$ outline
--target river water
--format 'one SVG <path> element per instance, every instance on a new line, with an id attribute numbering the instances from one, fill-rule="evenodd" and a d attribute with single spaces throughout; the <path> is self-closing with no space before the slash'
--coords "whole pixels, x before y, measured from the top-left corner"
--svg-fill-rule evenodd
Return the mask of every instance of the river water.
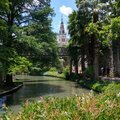
<path id="1" fill-rule="evenodd" d="M 5 97 L 0 98 L 0 101 L 1 105 L 5 104 L 6 106 L 14 111 L 18 111 L 18 108 L 19 110 L 21 104 L 22 104 L 27 100 L 38 100 L 41 98 L 39 97 L 50 96 L 63 97 L 67 96 L 78 95 L 88 94 L 90 91 L 91 90 L 84 89 L 82 88 L 74 82 L 70 81 L 67 81 L 63 79 L 59 78 L 52 77 L 40 76 L 28 76 L 20 75 L 22 76 L 17 76 L 17 79 L 22 79 L 20 80 L 24 81 L 23 87 L 21 88 L 16 92 L 8 96 L 3 96 Z"/>

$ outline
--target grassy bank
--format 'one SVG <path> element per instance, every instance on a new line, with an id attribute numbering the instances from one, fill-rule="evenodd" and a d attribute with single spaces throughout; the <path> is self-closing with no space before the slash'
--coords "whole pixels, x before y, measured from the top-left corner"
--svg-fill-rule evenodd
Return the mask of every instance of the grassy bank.
<path id="1" fill-rule="evenodd" d="M 65 77 L 64 73 L 57 73 L 59 72 L 55 69 L 57 68 L 51 68 L 51 69 L 43 74 L 44 75 L 49 76 L 58 77 L 65 78 Z"/>
<path id="2" fill-rule="evenodd" d="M 114 83 L 120 83 L 120 81 L 118 80 L 114 80 L 113 82 L 112 77 L 110 80 L 110 77 L 107 81 L 107 79 L 98 78 L 100 79 L 95 80 L 89 77 L 87 77 L 82 74 L 78 74 L 76 75 L 75 73 L 69 74 L 67 70 L 64 74 L 66 80 L 68 80 L 76 82 L 82 86 L 83 87 L 88 89 L 93 90 L 97 92 L 103 92 L 109 84 Z"/>
<path id="3" fill-rule="evenodd" d="M 92 91 L 88 96 L 84 95 L 81 97 L 76 95 L 72 97 L 58 98 L 54 97 L 42 98 L 37 102 L 28 102 L 28 101 L 24 104 L 22 109 L 18 115 L 14 116 L 14 115 L 10 113 L 6 113 L 6 114 L 2 116 L 1 120 L 44 120 L 119 120 L 120 118 L 120 84 L 109 84 L 104 91 L 104 92 L 96 96 L 95 96 Z"/>
<path id="4" fill-rule="evenodd" d="M 113 82 L 105 80 L 92 80 L 80 79 L 78 83 L 83 87 L 93 90 L 97 92 L 101 92 L 105 91 L 106 87 Z"/>

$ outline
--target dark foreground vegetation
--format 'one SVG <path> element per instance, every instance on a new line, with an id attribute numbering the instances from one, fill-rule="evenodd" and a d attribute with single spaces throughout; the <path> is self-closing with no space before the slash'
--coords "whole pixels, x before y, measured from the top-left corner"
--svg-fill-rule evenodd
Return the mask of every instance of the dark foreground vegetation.
<path id="1" fill-rule="evenodd" d="M 9 120 L 7 119 L 14 120 L 30 120 L 28 119 L 37 120 L 69 120 L 93 120 L 119 120 L 120 118 L 120 84 L 111 84 L 105 88 L 103 93 L 99 94 L 100 95 L 95 96 L 93 92 L 89 93 L 89 95 L 84 95 L 80 97 L 80 96 L 75 95 L 71 97 L 60 98 L 54 97 L 52 97 L 42 98 L 42 96 L 38 102 L 32 102 L 26 101 L 26 103 L 22 106 L 22 110 L 17 115 L 13 115 L 13 114 L 9 112 L 8 114 L 7 112 L 2 116 L 1 120 Z"/>

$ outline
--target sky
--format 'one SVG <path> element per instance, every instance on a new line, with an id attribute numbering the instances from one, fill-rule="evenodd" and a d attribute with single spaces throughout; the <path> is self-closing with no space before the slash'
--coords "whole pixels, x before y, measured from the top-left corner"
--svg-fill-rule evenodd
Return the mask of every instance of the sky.
<path id="1" fill-rule="evenodd" d="M 58 33 L 59 31 L 60 24 L 61 20 L 61 17 L 63 17 L 63 19 L 66 31 L 67 33 L 67 25 L 69 13 L 70 15 L 74 9 L 75 10 L 76 9 L 75 0 L 51 0 L 51 7 L 53 8 L 56 15 L 55 16 L 53 19 L 52 25 L 53 29 L 54 32 Z"/>

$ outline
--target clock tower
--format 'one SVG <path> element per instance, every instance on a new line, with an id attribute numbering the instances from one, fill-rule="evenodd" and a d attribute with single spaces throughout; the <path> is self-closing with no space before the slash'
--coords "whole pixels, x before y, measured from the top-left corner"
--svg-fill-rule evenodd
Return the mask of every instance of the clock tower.
<path id="1" fill-rule="evenodd" d="M 68 44 L 68 40 L 66 36 L 65 28 L 64 27 L 63 18 L 61 18 L 60 30 L 59 31 L 57 40 L 58 42 L 59 47 L 63 47 L 67 45 Z"/>

